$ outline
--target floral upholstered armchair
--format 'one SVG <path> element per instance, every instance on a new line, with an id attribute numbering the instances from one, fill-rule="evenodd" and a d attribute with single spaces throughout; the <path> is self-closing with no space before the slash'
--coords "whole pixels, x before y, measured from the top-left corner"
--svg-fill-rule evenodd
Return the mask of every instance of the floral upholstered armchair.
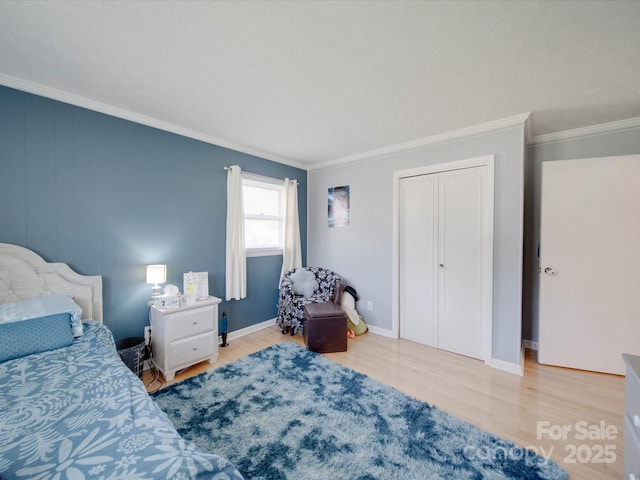
<path id="1" fill-rule="evenodd" d="M 289 327 L 291 335 L 302 333 L 304 326 L 304 315 L 303 308 L 305 304 L 312 303 L 321 303 L 333 300 L 334 288 L 337 282 L 342 280 L 340 276 L 330 270 L 319 267 L 307 267 L 303 269 L 313 273 L 318 284 L 318 288 L 309 296 L 298 295 L 294 292 L 294 288 L 291 276 L 297 270 L 292 270 L 286 273 L 281 280 L 278 307 L 278 315 L 276 323 L 284 335 Z"/>

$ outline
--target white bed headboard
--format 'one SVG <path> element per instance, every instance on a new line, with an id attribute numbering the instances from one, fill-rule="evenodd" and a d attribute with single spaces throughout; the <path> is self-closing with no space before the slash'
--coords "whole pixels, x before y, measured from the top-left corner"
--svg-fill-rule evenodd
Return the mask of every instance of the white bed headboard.
<path id="1" fill-rule="evenodd" d="M 75 302 L 82 307 L 82 320 L 91 319 L 102 322 L 102 277 L 98 275 L 94 276 L 81 275 L 73 271 L 66 263 L 49 263 L 32 251 L 20 246 L 0 242 L 0 303 L 8 303 L 46 296 L 52 294 L 71 294 Z"/>

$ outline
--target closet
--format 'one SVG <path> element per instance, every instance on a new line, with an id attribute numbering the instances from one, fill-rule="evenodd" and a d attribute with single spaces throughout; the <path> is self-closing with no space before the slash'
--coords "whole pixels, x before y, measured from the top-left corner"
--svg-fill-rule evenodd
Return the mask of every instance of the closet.
<path id="1" fill-rule="evenodd" d="M 491 333 L 491 282 L 493 189 L 489 187 L 487 179 L 488 165 L 477 166 L 400 177 L 398 185 L 399 295 L 399 337 L 479 359 L 487 359 Z"/>

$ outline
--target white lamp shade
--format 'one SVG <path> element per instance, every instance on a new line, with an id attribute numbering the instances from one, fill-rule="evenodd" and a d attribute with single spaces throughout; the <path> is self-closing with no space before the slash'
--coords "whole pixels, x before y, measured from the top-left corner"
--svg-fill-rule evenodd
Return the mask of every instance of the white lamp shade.
<path id="1" fill-rule="evenodd" d="M 166 265 L 147 265 L 146 284 L 157 284 L 166 282 Z"/>

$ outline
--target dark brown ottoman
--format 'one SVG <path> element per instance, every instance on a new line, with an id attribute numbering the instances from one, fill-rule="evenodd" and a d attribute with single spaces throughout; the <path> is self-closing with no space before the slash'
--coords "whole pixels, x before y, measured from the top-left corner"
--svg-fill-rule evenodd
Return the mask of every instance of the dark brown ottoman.
<path id="1" fill-rule="evenodd" d="M 332 302 L 327 302 L 323 303 L 313 303 L 304 305 L 304 313 L 305 321 L 303 331 L 303 335 L 306 346 L 308 350 L 320 353 L 339 352 L 347 350 L 347 318 L 346 314 L 340 306 Z"/>

